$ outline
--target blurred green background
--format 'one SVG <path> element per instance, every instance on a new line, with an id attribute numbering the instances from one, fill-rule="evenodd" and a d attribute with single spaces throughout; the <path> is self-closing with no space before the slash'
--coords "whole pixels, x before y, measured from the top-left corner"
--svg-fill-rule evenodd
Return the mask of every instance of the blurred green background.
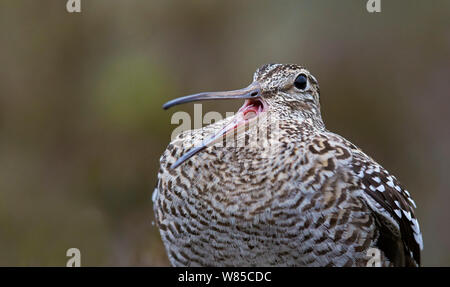
<path id="1" fill-rule="evenodd" d="M 400 179 L 417 202 L 417 212 L 424 238 L 423 264 L 427 266 L 450 265 L 450 148 L 450 79 L 450 1 L 382 1 L 382 13 L 368 14 L 365 0 L 343 1 L 198 1 L 82 0 L 82 13 L 67 14 L 65 0 L 2 0 L 0 7 L 0 265 L 37 266 L 65 266 L 67 248 L 76 247 L 81 250 L 82 265 L 118 266 L 164 266 L 169 264 L 157 229 L 152 223 L 151 195 L 155 184 L 159 158 L 169 141 L 171 132 L 177 126 L 169 124 L 173 112 L 182 109 L 192 112 L 192 104 L 164 112 L 160 106 L 167 100 L 194 92 L 241 88 L 251 83 L 253 73 L 260 65 L 274 62 L 304 64 L 320 81 L 323 117 L 329 129 L 350 139 Z M 236 111 L 242 102 L 205 103 L 202 111 Z"/>

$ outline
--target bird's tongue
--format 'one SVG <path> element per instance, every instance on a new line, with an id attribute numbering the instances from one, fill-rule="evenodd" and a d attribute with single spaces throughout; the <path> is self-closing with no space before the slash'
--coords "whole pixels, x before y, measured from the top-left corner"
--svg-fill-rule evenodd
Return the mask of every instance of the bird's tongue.
<path id="1" fill-rule="evenodd" d="M 246 101 L 242 107 L 239 110 L 237 114 L 237 115 L 241 114 L 241 115 L 244 120 L 248 120 L 257 116 L 258 113 L 262 111 L 262 107 L 261 105 L 257 105 L 249 101 Z"/>

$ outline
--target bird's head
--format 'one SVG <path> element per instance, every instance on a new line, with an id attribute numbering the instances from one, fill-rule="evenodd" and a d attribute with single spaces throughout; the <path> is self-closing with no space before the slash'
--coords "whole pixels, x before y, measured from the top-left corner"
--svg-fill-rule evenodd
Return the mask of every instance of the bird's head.
<path id="1" fill-rule="evenodd" d="M 168 102 L 163 105 L 164 110 L 179 104 L 197 101 L 227 99 L 245 99 L 244 105 L 238 111 L 228 125 L 210 137 L 205 139 L 201 144 L 193 148 L 186 153 L 173 164 L 172 168 L 176 167 L 203 149 L 221 140 L 230 132 L 241 133 L 245 132 L 247 128 L 257 124 L 260 117 L 269 113 L 278 117 L 278 119 L 297 118 L 304 120 L 309 119 L 321 122 L 319 96 L 319 88 L 317 80 L 309 71 L 302 67 L 294 64 L 266 64 L 261 67 L 255 72 L 252 83 L 245 88 L 237 90 L 217 92 L 205 92 L 177 98 Z"/>
<path id="2" fill-rule="evenodd" d="M 266 64 L 258 69 L 254 74 L 253 85 L 257 85 L 260 89 L 260 100 L 265 102 L 268 107 L 272 110 L 276 110 L 285 112 L 294 116 L 300 113 L 317 112 L 320 110 L 319 93 L 319 86 L 317 80 L 309 71 L 302 67 L 294 64 Z"/>

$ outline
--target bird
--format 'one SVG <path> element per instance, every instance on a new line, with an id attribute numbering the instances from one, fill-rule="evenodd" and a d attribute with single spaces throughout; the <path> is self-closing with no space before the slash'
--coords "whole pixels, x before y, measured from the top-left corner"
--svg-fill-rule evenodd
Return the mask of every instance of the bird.
<path id="1" fill-rule="evenodd" d="M 343 137 L 326 129 L 321 113 L 318 81 L 305 67 L 294 64 L 266 64 L 255 71 L 252 84 L 243 89 L 221 92 L 206 92 L 177 98 L 164 104 L 164 109 L 181 104 L 198 101 L 229 99 L 244 99 L 244 104 L 234 115 L 201 128 L 181 132 L 170 142 L 160 158 L 158 181 L 152 196 L 155 219 L 171 265 L 176 266 L 257 266 L 420 266 L 420 254 L 423 249 L 422 235 L 415 213 L 416 205 L 409 193 L 394 176 L 359 148 Z"/>

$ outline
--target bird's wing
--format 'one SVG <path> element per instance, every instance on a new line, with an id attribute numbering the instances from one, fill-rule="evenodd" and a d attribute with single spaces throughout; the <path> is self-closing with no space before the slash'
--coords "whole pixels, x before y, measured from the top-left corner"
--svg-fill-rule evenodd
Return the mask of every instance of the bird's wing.
<path id="1" fill-rule="evenodd" d="M 380 230 L 380 237 L 377 241 L 377 245 L 395 265 L 420 265 L 420 252 L 423 248 L 422 237 L 417 219 L 414 213 L 415 204 L 407 190 L 402 187 L 397 179 L 372 159 L 350 142 L 338 135 L 330 132 L 316 134 L 311 140 L 307 152 L 315 155 L 328 162 L 325 166 L 326 169 L 345 169 L 352 175 L 352 184 L 362 199 L 372 211 Z"/>
<path id="2" fill-rule="evenodd" d="M 350 166 L 356 176 L 359 180 L 357 184 L 359 184 L 367 203 L 378 219 L 380 224 L 396 238 L 400 238 L 404 249 L 404 264 L 409 265 L 420 265 L 420 252 L 423 248 L 422 236 L 420 230 L 418 221 L 414 213 L 415 204 L 407 190 L 403 188 L 397 179 L 372 159 L 352 144 L 346 141 L 346 144 L 351 151 L 352 157 Z M 382 248 L 393 248 L 388 246 L 381 247 Z"/>

